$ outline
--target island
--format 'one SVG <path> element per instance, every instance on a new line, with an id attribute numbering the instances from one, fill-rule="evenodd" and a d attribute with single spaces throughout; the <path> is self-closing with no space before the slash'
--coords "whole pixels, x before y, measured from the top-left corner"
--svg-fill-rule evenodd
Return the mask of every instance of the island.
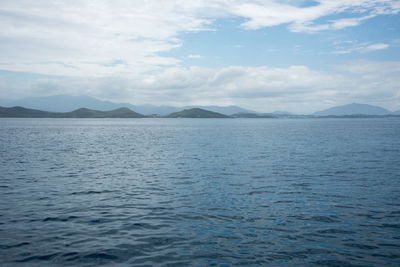
<path id="1" fill-rule="evenodd" d="M 169 118 L 229 118 L 231 117 L 220 113 L 219 113 L 199 108 L 192 108 L 190 109 L 185 109 L 181 111 L 177 112 L 174 112 L 164 117 Z"/>

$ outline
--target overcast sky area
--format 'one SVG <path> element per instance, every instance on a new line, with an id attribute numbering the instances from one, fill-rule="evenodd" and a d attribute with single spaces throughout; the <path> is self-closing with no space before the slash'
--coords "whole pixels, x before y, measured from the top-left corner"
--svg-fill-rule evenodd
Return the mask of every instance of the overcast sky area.
<path id="1" fill-rule="evenodd" d="M 87 95 L 101 99 L 136 104 L 175 105 L 235 105 L 263 112 L 281 110 L 297 113 L 309 113 L 334 106 L 355 102 L 382 106 L 390 110 L 400 110 L 400 0 L 326 0 L 314 1 L 292 0 L 138 0 L 48 1 L 0 0 L 0 99 L 6 99 L 63 94 L 74 95 Z"/>

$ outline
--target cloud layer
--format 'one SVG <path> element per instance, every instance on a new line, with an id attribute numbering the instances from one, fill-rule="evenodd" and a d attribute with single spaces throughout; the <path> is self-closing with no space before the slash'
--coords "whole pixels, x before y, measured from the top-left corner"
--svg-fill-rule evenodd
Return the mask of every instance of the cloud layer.
<path id="1" fill-rule="evenodd" d="M 158 0 L 120 0 L 110 1 L 104 0 L 34 1 L 22 0 L 18 1 L 3 0 L 0 10 L 0 69 L 56 75 L 83 76 L 128 75 L 157 70 L 167 66 L 176 66 L 181 61 L 176 58 L 160 55 L 160 53 L 182 46 L 182 40 L 178 37 L 185 33 L 215 29 L 214 21 L 221 18 L 240 18 L 244 20 L 240 27 L 250 30 L 286 24 L 292 32 L 315 32 L 329 29 L 334 30 L 357 25 L 366 20 L 381 14 L 397 14 L 400 10 L 400 1 L 380 0 L 359 0 L 355 1 L 341 0 L 321 0 L 310 6 L 304 6 L 305 1 L 247 0 L 197 0 L 193 1 L 179 0 L 170 1 Z M 332 15 L 343 14 L 348 17 L 334 20 L 325 18 Z"/>

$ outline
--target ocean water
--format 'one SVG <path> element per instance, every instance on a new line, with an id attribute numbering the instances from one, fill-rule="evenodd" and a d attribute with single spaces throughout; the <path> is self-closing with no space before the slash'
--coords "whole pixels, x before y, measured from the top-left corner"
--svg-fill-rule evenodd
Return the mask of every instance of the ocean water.
<path id="1" fill-rule="evenodd" d="M 400 120 L 395 118 L 378 119 L 0 119 L 0 266 L 240 266 L 400 266 Z"/>

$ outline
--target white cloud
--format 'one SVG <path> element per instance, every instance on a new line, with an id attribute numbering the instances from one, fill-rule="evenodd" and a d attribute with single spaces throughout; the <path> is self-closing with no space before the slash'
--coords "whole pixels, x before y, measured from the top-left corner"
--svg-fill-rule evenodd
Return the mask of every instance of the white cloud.
<path id="1" fill-rule="evenodd" d="M 191 54 L 187 56 L 189 57 L 187 58 L 194 59 L 199 59 L 203 57 L 200 55 L 195 54 Z"/>
<path id="2" fill-rule="evenodd" d="M 346 27 L 351 27 L 358 26 L 362 21 L 375 17 L 375 15 L 367 15 L 369 16 L 365 16 L 357 18 L 347 18 L 335 20 L 332 23 L 332 28 L 337 29 L 342 29 Z"/>
<path id="3" fill-rule="evenodd" d="M 245 29 L 255 29 L 289 23 L 289 28 L 295 32 L 315 32 L 332 29 L 340 29 L 351 26 L 357 26 L 362 21 L 376 16 L 382 14 L 397 14 L 400 10 L 400 6 L 398 1 L 382 0 L 359 0 L 355 1 L 341 0 L 318 0 L 316 5 L 301 7 L 274 1 L 248 1 L 232 6 L 232 13 L 248 19 L 249 20 L 242 24 Z M 319 24 L 315 21 L 330 15 L 334 15 L 343 12 L 351 13 L 356 17 L 334 20 Z"/>
<path id="4" fill-rule="evenodd" d="M 390 74 L 390 76 L 395 76 L 400 74 L 400 62 L 396 61 L 385 61 L 381 62 L 362 60 L 350 62 L 349 63 L 335 66 L 335 71 L 347 72 L 357 74 L 366 74 L 377 73 L 381 75 L 386 74 Z M 387 78 L 383 80 L 388 80 Z M 394 79 L 397 80 L 399 79 Z"/>
<path id="5" fill-rule="evenodd" d="M 179 62 L 177 59 L 160 56 L 157 54 L 182 46 L 181 40 L 177 39 L 178 33 L 200 31 L 206 29 L 211 22 L 197 14 L 199 6 L 195 4 L 189 6 L 187 1 L 147 1 L 143 0 L 129 1 L 70 1 L 66 2 L 58 1 L 25 1 L 3 1 L 0 10 L 0 51 L 0 62 L 8 65 L 3 65 L 4 69 L 26 71 L 51 74 L 61 74 L 75 76 L 101 76 L 109 74 L 122 74 L 143 72 L 156 69 L 160 66 L 167 65 L 173 65 Z M 101 64 L 116 60 L 124 60 L 127 64 L 111 67 Z M 63 64 L 48 64 L 42 62 L 59 62 Z M 75 68 L 65 67 L 67 63 Z"/>
<path id="6" fill-rule="evenodd" d="M 336 50 L 332 52 L 335 54 L 347 54 L 355 52 L 362 53 L 367 53 L 375 51 L 382 50 L 389 48 L 390 46 L 389 44 L 381 43 L 373 44 L 363 43 L 354 42 L 350 43 L 345 43 L 349 46 L 345 47 L 341 46 Z"/>
<path id="7" fill-rule="evenodd" d="M 361 51 L 365 52 L 369 52 L 374 51 L 387 49 L 389 46 L 388 44 L 381 43 L 370 45 L 366 47 Z"/>

